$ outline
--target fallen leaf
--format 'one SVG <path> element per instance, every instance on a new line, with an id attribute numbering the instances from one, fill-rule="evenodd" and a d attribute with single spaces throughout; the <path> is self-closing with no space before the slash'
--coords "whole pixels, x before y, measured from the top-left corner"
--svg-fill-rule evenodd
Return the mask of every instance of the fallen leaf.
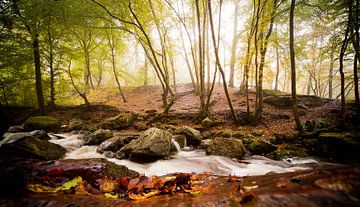
<path id="1" fill-rule="evenodd" d="M 128 195 L 130 199 L 137 200 L 141 200 L 151 197 L 160 193 L 160 191 L 158 190 L 154 190 L 156 191 L 152 191 L 148 193 L 143 193 L 137 194 L 133 193 L 129 193 L 129 195 Z"/>
<path id="2" fill-rule="evenodd" d="M 118 196 L 116 193 L 115 195 L 108 193 L 104 193 L 104 195 L 106 198 L 117 199 L 118 197 Z"/>
<path id="3" fill-rule="evenodd" d="M 100 191 L 103 193 L 107 193 L 115 191 L 118 184 L 116 181 L 114 181 L 111 179 L 105 176 L 105 177 L 101 179 L 97 179 L 96 181 L 99 186 Z"/>
<path id="4" fill-rule="evenodd" d="M 71 180 L 66 182 L 63 184 L 61 189 L 62 191 L 66 191 L 71 190 L 71 189 L 76 187 L 77 186 L 81 183 L 82 183 L 82 177 L 78 176 Z"/>
<path id="5" fill-rule="evenodd" d="M 29 184 L 25 187 L 27 187 L 27 189 L 33 192 L 38 193 L 55 193 L 61 190 L 62 188 L 62 186 L 55 187 L 45 186 L 41 184 Z"/>
<path id="6" fill-rule="evenodd" d="M 247 190 L 252 190 L 258 188 L 258 185 L 253 185 L 251 186 L 242 186 L 242 189 Z"/>

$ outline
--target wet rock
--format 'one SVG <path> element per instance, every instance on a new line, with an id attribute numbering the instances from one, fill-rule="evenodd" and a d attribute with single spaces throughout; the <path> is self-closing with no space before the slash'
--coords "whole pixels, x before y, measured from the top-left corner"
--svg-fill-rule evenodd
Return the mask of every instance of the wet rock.
<path id="1" fill-rule="evenodd" d="M 186 136 L 187 140 L 189 145 L 197 146 L 200 145 L 201 141 L 203 138 L 199 130 L 197 130 L 188 126 L 183 126 L 178 128 L 177 128 L 174 133 L 177 134 L 182 134 Z"/>
<path id="2" fill-rule="evenodd" d="M 103 153 L 105 151 L 110 151 L 115 152 L 117 151 L 125 145 L 129 143 L 132 140 L 136 138 L 133 136 L 116 136 L 108 139 L 107 139 L 100 144 L 97 149 L 98 154 L 99 153 Z"/>
<path id="3" fill-rule="evenodd" d="M 214 133 L 210 131 L 204 131 L 200 134 L 202 135 L 204 139 L 209 139 L 213 137 L 214 135 Z"/>
<path id="4" fill-rule="evenodd" d="M 62 158 L 66 154 L 66 149 L 60 146 L 61 145 L 54 144 L 48 141 L 32 137 L 25 137 L 14 142 L 7 144 L 3 144 L 0 148 L 0 155 L 14 157 L 29 158 L 43 160 L 53 160 Z"/>
<path id="5" fill-rule="evenodd" d="M 280 95 L 283 93 L 279 90 L 267 89 L 263 89 L 263 95 L 264 97 L 269 96 L 273 96 Z"/>
<path id="6" fill-rule="evenodd" d="M 43 161 L 37 162 L 33 160 L 8 160 L 0 160 L 0 168 L 3 169 L 0 173 L 0 186 L 6 186 L 6 188 L 0 188 L 0 196 L 1 193 L 10 189 L 18 190 L 25 189 L 26 184 L 35 182 L 45 184 L 43 185 L 48 185 L 48 183 L 59 185 L 76 177 L 81 176 L 83 180 L 92 186 L 97 186 L 96 180 L 106 178 L 115 179 L 128 176 L 134 178 L 138 176 L 137 172 L 130 170 L 126 166 L 117 165 L 104 159 L 79 159 L 73 160 L 69 159 L 65 160 Z"/>
<path id="7" fill-rule="evenodd" d="M 206 118 L 202 120 L 201 125 L 205 128 L 209 128 L 216 125 L 216 122 L 210 118 L 208 117 L 206 117 Z"/>
<path id="8" fill-rule="evenodd" d="M 40 139 L 45 140 L 49 140 L 50 138 L 47 134 L 47 132 L 43 130 L 35 130 L 31 132 L 24 132 L 10 133 L 6 133 L 3 135 L 3 139 L 0 142 L 0 146 L 6 143 L 12 143 L 22 139 L 30 138 L 31 137 Z"/>
<path id="9" fill-rule="evenodd" d="M 292 100 L 291 96 L 287 95 L 282 95 L 284 96 L 271 96 L 264 99 L 263 102 L 270 105 L 281 108 L 291 107 L 292 105 Z"/>
<path id="10" fill-rule="evenodd" d="M 178 134 L 180 135 L 173 135 L 172 138 L 174 140 L 179 144 L 181 148 L 183 148 L 188 145 L 187 144 L 186 136 L 184 135 Z"/>
<path id="11" fill-rule="evenodd" d="M 246 149 L 252 153 L 258 155 L 265 155 L 274 151 L 278 148 L 272 144 L 262 140 L 252 139 L 248 139 L 245 141 L 244 139 L 243 141 Z"/>
<path id="12" fill-rule="evenodd" d="M 34 116 L 27 119 L 24 124 L 24 129 L 27 131 L 40 130 L 44 130 L 50 132 L 57 132 L 60 128 L 60 124 L 58 120 L 54 118 L 47 116 Z"/>
<path id="13" fill-rule="evenodd" d="M 316 147 L 317 144 L 319 148 L 316 150 L 314 150 L 315 155 L 329 157 L 327 158 L 333 159 L 339 161 L 351 161 L 356 162 L 360 160 L 360 141 L 359 137 L 350 132 L 321 132 L 318 137 L 316 142 L 315 142 L 313 147 L 317 148 Z"/>
<path id="14" fill-rule="evenodd" d="M 262 136 L 264 133 L 264 131 L 260 129 L 261 130 L 254 130 L 251 134 L 255 136 Z"/>
<path id="15" fill-rule="evenodd" d="M 210 146 L 211 142 L 212 139 L 204 139 L 203 141 L 202 139 L 200 146 L 198 148 L 202 149 L 206 149 Z"/>
<path id="16" fill-rule="evenodd" d="M 24 130 L 24 128 L 20 126 L 10 126 L 7 131 L 9 133 L 23 132 Z"/>
<path id="17" fill-rule="evenodd" d="M 102 143 L 105 140 L 113 136 L 113 133 L 109 130 L 99 129 L 92 133 L 88 136 L 86 136 L 83 138 L 85 142 L 85 145 L 98 145 Z"/>
<path id="18" fill-rule="evenodd" d="M 106 156 L 104 157 L 111 158 L 115 158 L 115 153 L 112 151 L 105 151 L 102 153 Z"/>
<path id="19" fill-rule="evenodd" d="M 99 125 L 103 126 L 101 127 L 105 129 L 119 130 L 127 128 L 133 124 L 133 123 L 136 119 L 136 115 L 132 113 L 129 113 L 125 114 L 119 114 L 118 116 L 112 117 L 106 120 Z"/>
<path id="20" fill-rule="evenodd" d="M 241 158 L 246 152 L 245 148 L 241 140 L 232 138 L 216 138 L 211 140 L 209 145 L 206 150 L 206 154 L 211 155 L 218 155 L 233 158 Z"/>
<path id="21" fill-rule="evenodd" d="M 133 140 L 122 148 L 116 153 L 116 158 L 120 159 L 125 157 L 129 157 L 129 159 L 138 162 L 149 162 L 171 155 L 172 143 L 171 144 L 172 135 L 164 130 L 156 128 L 150 128 L 143 133 L 138 139 Z"/>

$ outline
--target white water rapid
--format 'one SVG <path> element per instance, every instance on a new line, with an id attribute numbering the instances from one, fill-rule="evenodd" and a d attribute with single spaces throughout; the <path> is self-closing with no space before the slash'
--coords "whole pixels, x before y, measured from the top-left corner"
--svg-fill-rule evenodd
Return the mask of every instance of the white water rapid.
<path id="1" fill-rule="evenodd" d="M 169 159 L 159 160 L 151 163 L 143 164 L 133 162 L 125 159 L 121 160 L 113 158 L 107 158 L 102 154 L 96 153 L 97 146 L 83 146 L 83 141 L 77 138 L 82 135 L 72 134 L 55 134 L 51 136 L 52 140 L 49 141 L 60 145 L 67 149 L 68 151 L 64 159 L 104 158 L 119 165 L 123 165 L 129 168 L 147 176 L 155 175 L 159 176 L 179 172 L 195 173 L 210 172 L 216 175 L 234 175 L 238 176 L 261 175 L 272 172 L 277 173 L 292 172 L 298 170 L 312 169 L 310 166 L 316 166 L 320 163 L 316 160 L 311 158 L 305 159 L 289 159 L 282 161 L 275 161 L 262 156 L 252 156 L 242 160 L 238 160 L 220 156 L 207 156 L 203 150 L 181 151 L 180 147 L 176 141 L 172 141 L 178 150 L 178 153 Z"/>

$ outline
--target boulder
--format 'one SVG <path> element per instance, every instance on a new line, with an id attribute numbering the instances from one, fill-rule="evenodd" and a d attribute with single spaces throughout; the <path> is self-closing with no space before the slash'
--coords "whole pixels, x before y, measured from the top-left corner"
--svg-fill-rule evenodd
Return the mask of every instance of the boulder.
<path id="1" fill-rule="evenodd" d="M 119 130 L 127 128 L 133 124 L 133 123 L 136 119 L 136 115 L 131 113 L 126 113 L 128 114 L 120 114 L 114 117 L 109 118 L 104 121 L 100 124 L 102 128 L 106 129 Z"/>
<path id="2" fill-rule="evenodd" d="M 287 95 L 283 95 L 285 96 L 271 96 L 264 99 L 263 102 L 273 106 L 282 108 L 287 107 L 291 107 L 292 105 L 292 100 L 291 96 Z"/>
<path id="3" fill-rule="evenodd" d="M 262 140 L 252 139 L 247 139 L 249 140 L 244 140 L 244 144 L 247 150 L 254 154 L 259 155 L 265 155 L 272 152 L 276 150 L 278 148 L 274 145 L 272 145 L 272 144 Z"/>
<path id="4" fill-rule="evenodd" d="M 115 152 L 117 151 L 125 145 L 129 143 L 132 140 L 136 138 L 133 136 L 117 136 L 107 139 L 100 144 L 97 149 L 97 152 L 100 153 L 104 153 L 104 151 L 108 151 Z"/>
<path id="5" fill-rule="evenodd" d="M 330 125 L 328 120 L 323 118 L 318 118 L 311 120 L 307 120 L 305 123 L 305 129 L 310 132 L 313 131 L 317 131 L 326 130 L 332 125 Z"/>
<path id="6" fill-rule="evenodd" d="M 146 124 L 142 123 L 136 123 L 135 126 L 134 126 L 137 131 L 143 131 L 148 129 L 149 128 Z"/>
<path id="7" fill-rule="evenodd" d="M 187 140 L 189 145 L 197 146 L 200 145 L 201 141 L 203 138 L 199 130 L 197 130 L 188 126 L 183 126 L 181 127 L 180 127 L 175 130 L 175 134 L 181 134 L 186 136 Z"/>
<path id="8" fill-rule="evenodd" d="M 125 157 L 129 157 L 129 159 L 138 162 L 149 162 L 171 155 L 172 144 L 171 139 L 172 139 L 172 135 L 166 131 L 161 129 L 155 128 L 150 128 L 143 133 L 138 139 L 133 140 L 122 148 L 116 153 L 116 158 L 121 159 Z"/>
<path id="9" fill-rule="evenodd" d="M 24 132 L 10 133 L 6 133 L 3 135 L 3 139 L 0 142 L 0 146 L 7 143 L 12 143 L 21 139 L 23 139 L 31 137 L 40 139 L 45 140 L 49 140 L 50 138 L 47 134 L 47 132 L 43 130 L 35 130 L 31 132 Z"/>
<path id="10" fill-rule="evenodd" d="M 91 129 L 90 127 L 86 125 L 84 121 L 80 119 L 74 118 L 69 121 L 69 123 L 66 128 L 66 131 L 83 130 L 87 131 Z"/>
<path id="11" fill-rule="evenodd" d="M 7 132 L 11 133 L 22 132 L 24 131 L 24 128 L 20 126 L 10 126 L 7 131 Z"/>
<path id="12" fill-rule="evenodd" d="M 0 148 L 0 155 L 14 157 L 28 158 L 32 159 L 47 160 L 53 160 L 62 158 L 66 154 L 66 149 L 59 145 L 50 142 L 46 140 L 42 140 L 34 137 L 25 137 L 14 142 L 2 145 Z"/>
<path id="13" fill-rule="evenodd" d="M 40 130 L 44 130 L 50 132 L 57 132 L 60 128 L 60 124 L 58 120 L 54 118 L 47 116 L 34 116 L 27 119 L 24 124 L 24 129 L 27 131 Z"/>
<path id="14" fill-rule="evenodd" d="M 88 136 L 86 136 L 83 138 L 85 142 L 84 144 L 87 145 L 98 145 L 102 143 L 105 140 L 113 136 L 113 133 L 109 130 L 99 129 L 92 133 Z"/>
<path id="15" fill-rule="evenodd" d="M 241 158 L 246 152 L 245 148 L 241 140 L 232 138 L 215 138 L 210 141 L 209 145 L 206 150 L 206 154 L 209 155 L 218 155 L 233 158 Z"/>
<path id="16" fill-rule="evenodd" d="M 201 125 L 205 128 L 209 128 L 216 125 L 216 122 L 210 118 L 208 117 L 206 117 L 206 118 L 202 120 Z"/>

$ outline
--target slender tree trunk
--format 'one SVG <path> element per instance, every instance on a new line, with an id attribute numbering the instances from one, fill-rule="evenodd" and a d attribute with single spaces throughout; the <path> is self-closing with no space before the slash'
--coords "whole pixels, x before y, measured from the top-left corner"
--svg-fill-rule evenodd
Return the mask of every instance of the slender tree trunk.
<path id="1" fill-rule="evenodd" d="M 303 129 L 298 113 L 297 99 L 296 90 L 296 72 L 295 59 L 294 40 L 294 18 L 295 4 L 296 0 L 291 0 L 290 17 L 289 23 L 290 43 L 290 48 L 291 68 L 291 83 L 292 101 L 294 118 L 296 123 L 297 129 L 300 131 L 304 130 Z"/>
<path id="2" fill-rule="evenodd" d="M 360 104 L 359 95 L 359 83 L 358 85 L 359 80 L 358 75 L 358 65 L 357 56 L 355 53 L 354 60 L 354 66 L 353 70 L 354 76 L 354 88 L 355 98 L 355 102 L 358 106 Z"/>
<path id="3" fill-rule="evenodd" d="M 193 87 L 196 92 L 197 88 L 193 73 L 191 67 L 189 59 L 187 55 L 186 47 L 185 44 L 183 35 L 181 27 L 179 26 L 180 37 L 181 39 L 183 50 L 184 52 L 184 56 L 187 67 L 191 80 Z"/>
<path id="4" fill-rule="evenodd" d="M 207 112 L 205 110 L 205 97 L 204 78 L 203 55 L 203 49 L 202 42 L 203 44 L 202 37 L 201 26 L 200 13 L 199 0 L 195 0 L 196 11 L 197 23 L 198 35 L 198 39 L 199 59 L 199 69 L 200 95 L 200 108 L 201 108 L 200 112 L 200 116 L 206 116 L 207 114 Z"/>
<path id="5" fill-rule="evenodd" d="M 35 69 L 36 89 L 37 98 L 38 108 L 41 115 L 46 115 L 45 105 L 44 100 L 42 86 L 41 70 L 40 59 L 40 52 L 39 45 L 38 36 L 37 33 L 34 37 L 32 44 L 33 48 L 34 61 Z"/>
<path id="6" fill-rule="evenodd" d="M 90 103 L 86 95 L 86 88 L 87 88 L 85 85 L 85 91 L 83 93 L 79 90 L 74 81 L 71 73 L 71 59 L 68 67 L 68 72 L 70 79 L 71 83 L 76 91 L 79 95 L 84 101 L 86 106 L 90 106 Z"/>
<path id="7" fill-rule="evenodd" d="M 144 80 L 143 85 L 146 86 L 148 85 L 148 60 L 146 56 L 146 53 L 145 55 L 144 70 Z"/>
<path id="8" fill-rule="evenodd" d="M 50 59 L 49 65 L 50 71 L 50 105 L 54 106 L 55 104 L 55 73 L 53 61 L 54 57 L 53 56 L 53 50 L 51 45 L 50 48 L 50 55 L 49 59 Z"/>
<path id="9" fill-rule="evenodd" d="M 280 74 L 280 62 L 279 64 L 280 60 L 279 53 L 278 44 L 275 49 L 276 49 L 276 70 L 275 85 L 274 90 L 278 90 L 279 72 Z"/>
<path id="10" fill-rule="evenodd" d="M 238 22 L 239 6 L 239 1 L 235 1 L 234 4 L 235 4 L 234 13 L 234 18 L 233 31 L 232 44 L 231 49 L 230 68 L 229 87 L 234 87 L 234 77 L 235 67 L 236 49 L 238 40 L 237 33 Z"/>
<path id="11" fill-rule="evenodd" d="M 214 28 L 212 16 L 212 13 L 211 0 L 208 0 L 208 5 L 209 15 L 210 25 L 212 37 L 213 45 L 215 53 L 216 61 L 219 71 L 221 74 L 223 82 L 223 85 L 226 97 L 230 110 L 231 113 L 234 120 L 235 121 L 237 121 L 237 117 L 232 105 L 230 97 L 228 91 L 225 74 L 220 63 L 218 52 L 218 47 L 216 44 L 216 42 Z M 223 0 L 220 0 L 220 6 L 222 2 L 222 1 Z M 220 22 L 219 23 L 220 25 Z"/>
<path id="12" fill-rule="evenodd" d="M 330 57 L 330 66 L 329 70 L 328 87 L 328 95 L 331 100 L 333 97 L 333 76 L 334 60 L 334 51 L 332 51 Z"/>
<path id="13" fill-rule="evenodd" d="M 348 43 L 348 38 L 350 27 L 351 16 L 350 11 L 347 12 L 349 12 L 348 16 L 348 20 L 347 27 L 345 32 L 345 36 L 341 47 L 339 58 L 339 69 L 341 80 L 341 116 L 343 121 L 345 121 L 346 116 L 345 99 L 345 75 L 343 69 L 343 63 L 346 50 Z M 350 4 L 351 6 L 352 4 L 352 0 L 349 0 Z"/>

